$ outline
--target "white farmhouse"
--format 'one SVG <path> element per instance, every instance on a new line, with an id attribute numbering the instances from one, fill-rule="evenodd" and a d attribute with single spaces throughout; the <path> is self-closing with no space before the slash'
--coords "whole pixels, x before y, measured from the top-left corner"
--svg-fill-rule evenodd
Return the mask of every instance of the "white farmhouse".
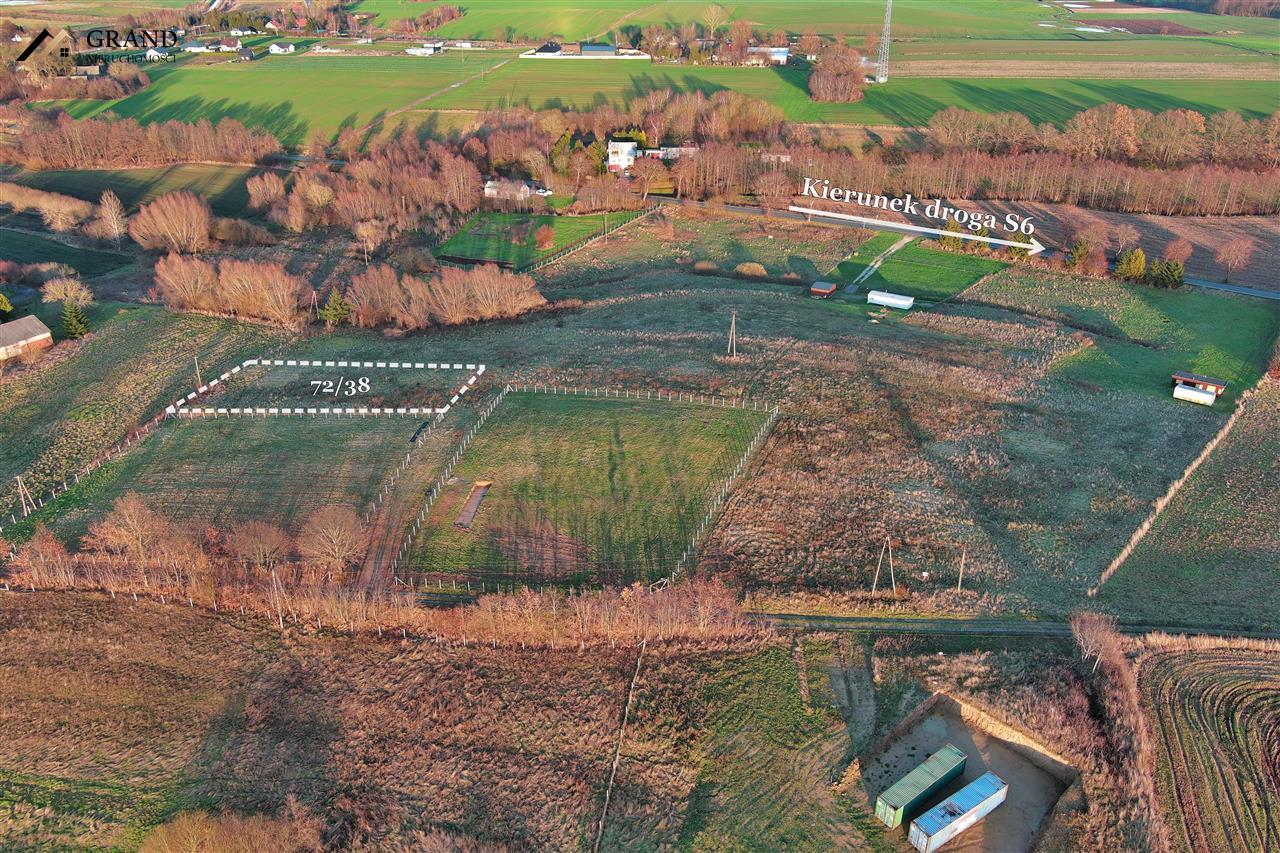
<path id="1" fill-rule="evenodd" d="M 268 50 L 270 54 L 278 55 L 291 54 L 295 52 L 296 48 L 294 44 L 290 43 L 274 43 L 269 46 Z"/>

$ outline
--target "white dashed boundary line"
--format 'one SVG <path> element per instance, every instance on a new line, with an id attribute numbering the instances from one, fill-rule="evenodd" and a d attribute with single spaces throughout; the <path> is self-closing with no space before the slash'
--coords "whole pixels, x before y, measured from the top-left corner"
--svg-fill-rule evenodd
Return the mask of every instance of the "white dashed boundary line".
<path id="1" fill-rule="evenodd" d="M 349 359 L 316 360 L 294 359 L 251 358 L 234 367 L 166 407 L 165 412 L 169 417 L 272 416 L 337 416 L 360 417 L 446 415 L 476 383 L 486 370 L 485 364 L 456 362 L 376 361 Z M 452 396 L 447 404 L 441 407 L 203 407 L 187 405 L 249 367 L 303 367 L 438 370 L 469 370 L 471 374 Z"/>

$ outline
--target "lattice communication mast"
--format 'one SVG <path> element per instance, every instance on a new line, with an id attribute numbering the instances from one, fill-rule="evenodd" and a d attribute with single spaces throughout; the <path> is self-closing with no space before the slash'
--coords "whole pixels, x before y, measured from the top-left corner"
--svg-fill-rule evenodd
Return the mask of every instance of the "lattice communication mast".
<path id="1" fill-rule="evenodd" d="M 877 83 L 887 82 L 889 75 L 889 55 L 892 0 L 886 0 L 886 7 L 882 35 L 878 47 L 876 78 Z"/>

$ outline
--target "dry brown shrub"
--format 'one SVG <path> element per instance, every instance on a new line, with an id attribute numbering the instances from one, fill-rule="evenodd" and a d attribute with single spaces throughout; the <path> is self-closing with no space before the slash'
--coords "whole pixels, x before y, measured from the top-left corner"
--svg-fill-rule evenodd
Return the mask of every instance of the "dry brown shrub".
<path id="1" fill-rule="evenodd" d="M 268 209 L 285 196 L 285 183 L 276 173 L 268 171 L 260 175 L 250 177 L 246 182 L 246 188 L 249 194 L 250 206 L 256 209 L 263 210 Z"/>
<path id="2" fill-rule="evenodd" d="M 129 227 L 130 236 L 145 249 L 184 253 L 200 252 L 209 247 L 209 233 L 212 216 L 208 205 L 201 197 L 189 192 L 181 191 L 166 194 L 143 206 L 131 221 Z"/>
<path id="3" fill-rule="evenodd" d="M 299 853 L 322 850 L 321 822 L 313 817 L 291 795 L 283 816 L 222 814 L 216 815 L 195 811 L 181 813 L 149 834 L 141 846 L 142 853 L 192 853 L 197 850 L 224 853 Z"/>
<path id="4" fill-rule="evenodd" d="M 756 262 L 744 262 L 737 265 L 734 270 L 735 275 L 744 278 L 757 279 L 766 278 L 769 274 L 763 265 Z"/>

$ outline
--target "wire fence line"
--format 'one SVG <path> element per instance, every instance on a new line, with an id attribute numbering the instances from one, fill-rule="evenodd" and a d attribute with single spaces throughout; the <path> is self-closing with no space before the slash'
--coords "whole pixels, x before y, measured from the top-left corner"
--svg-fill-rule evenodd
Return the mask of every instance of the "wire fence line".
<path id="1" fill-rule="evenodd" d="M 411 553 L 412 547 L 432 506 L 451 476 L 454 468 L 461 459 L 463 454 L 480 430 L 512 389 L 512 385 L 506 385 L 481 411 L 477 420 L 462 438 L 434 484 L 428 489 L 425 501 L 413 523 L 407 532 L 396 555 L 391 561 L 390 572 L 394 577 L 401 564 Z M 379 567 L 375 567 L 375 575 Z"/>

